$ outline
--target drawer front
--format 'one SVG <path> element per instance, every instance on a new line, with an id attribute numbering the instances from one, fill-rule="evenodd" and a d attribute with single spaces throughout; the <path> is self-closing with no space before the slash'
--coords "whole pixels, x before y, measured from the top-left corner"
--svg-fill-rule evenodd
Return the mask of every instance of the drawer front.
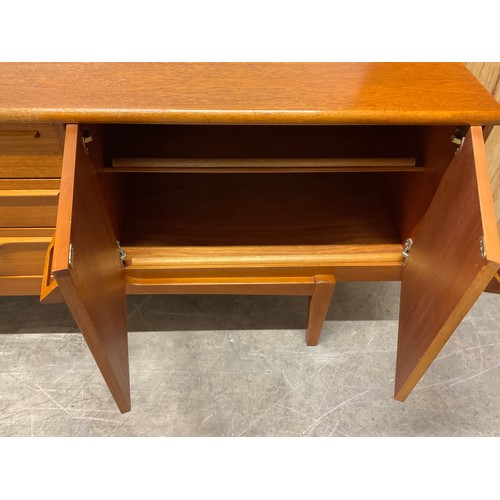
<path id="1" fill-rule="evenodd" d="M 0 178 L 16 179 L 29 178 L 51 178 L 60 177 L 62 162 L 62 144 L 58 130 L 58 125 L 33 123 L 31 124 L 0 124 Z"/>
<path id="2" fill-rule="evenodd" d="M 28 276 L 0 276 L 0 296 L 12 296 L 39 295 L 42 283 L 42 276 Z"/>
<path id="3" fill-rule="evenodd" d="M 62 165 L 62 155 L 4 155 L 0 154 L 0 178 L 14 179 L 33 178 L 55 178 L 60 177 Z"/>
<path id="4" fill-rule="evenodd" d="M 6 237 L 0 236 L 0 276 L 40 276 L 43 274 L 46 252 L 52 237 L 43 237 L 31 236 L 21 237 L 17 236 L 11 237 Z"/>
<path id="5" fill-rule="evenodd" d="M 6 190 L 0 190 L 0 227 L 8 228 L 11 227 L 51 227 L 55 226 L 57 211 L 57 206 L 59 189 L 8 189 Z"/>
<path id="6" fill-rule="evenodd" d="M 0 241 L 6 242 L 11 239 L 19 237 L 24 238 L 38 238 L 42 237 L 50 240 L 53 236 L 56 228 L 34 228 L 24 227 L 22 228 L 0 228 Z"/>
<path id="7" fill-rule="evenodd" d="M 57 179 L 0 179 L 0 191 L 13 190 L 59 190 L 60 186 L 60 179 L 56 178 Z"/>
<path id="8" fill-rule="evenodd" d="M 0 155 L 62 155 L 62 145 L 54 125 L 37 123 L 19 124 L 0 124 Z"/>

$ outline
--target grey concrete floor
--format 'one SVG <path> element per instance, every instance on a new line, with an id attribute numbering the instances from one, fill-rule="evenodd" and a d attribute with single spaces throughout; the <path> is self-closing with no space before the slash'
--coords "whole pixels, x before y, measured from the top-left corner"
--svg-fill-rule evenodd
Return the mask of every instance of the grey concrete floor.
<path id="1" fill-rule="evenodd" d="M 0 436 L 499 436 L 500 428 L 500 295 L 483 294 L 405 403 L 393 400 L 399 296 L 399 283 L 339 283 L 318 347 L 305 346 L 306 297 L 154 296 L 130 297 L 128 301 L 132 412 L 122 415 L 118 412 L 94 362 L 65 305 L 40 305 L 35 297 L 0 297 Z"/>

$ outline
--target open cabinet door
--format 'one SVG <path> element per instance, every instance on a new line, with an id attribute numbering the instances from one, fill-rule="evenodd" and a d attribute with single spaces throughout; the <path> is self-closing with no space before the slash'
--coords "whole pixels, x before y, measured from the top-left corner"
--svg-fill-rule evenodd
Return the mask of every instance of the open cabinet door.
<path id="1" fill-rule="evenodd" d="M 488 170 L 481 127 L 471 127 L 466 136 L 460 153 L 454 157 L 443 176 L 432 201 L 413 239 L 410 256 L 402 272 L 400 311 L 395 388 L 395 398 L 403 402 L 500 267 L 500 245 L 488 175 Z"/>
<path id="2" fill-rule="evenodd" d="M 98 138 L 85 145 L 83 138 L 83 129 L 77 125 L 67 125 L 66 132 L 60 194 L 52 262 L 52 272 L 68 306 L 72 313 L 121 412 L 130 411 L 130 398 L 125 280 L 118 248 L 102 189 L 102 183 L 97 170 L 102 161 Z"/>

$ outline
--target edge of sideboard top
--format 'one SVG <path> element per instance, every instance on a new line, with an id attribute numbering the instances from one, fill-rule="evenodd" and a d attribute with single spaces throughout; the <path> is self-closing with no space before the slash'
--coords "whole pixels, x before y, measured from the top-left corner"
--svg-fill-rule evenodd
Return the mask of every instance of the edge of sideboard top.
<path id="1" fill-rule="evenodd" d="M 500 105 L 462 63 L 0 63 L 0 122 L 35 121 L 60 122 L 208 124 L 275 124 L 388 125 L 392 124 L 463 125 L 483 125 L 500 123 Z"/>

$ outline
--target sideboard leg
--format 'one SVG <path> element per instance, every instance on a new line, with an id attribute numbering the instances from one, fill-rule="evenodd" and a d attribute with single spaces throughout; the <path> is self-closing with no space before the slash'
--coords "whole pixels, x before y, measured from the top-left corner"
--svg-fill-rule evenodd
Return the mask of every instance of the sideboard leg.
<path id="1" fill-rule="evenodd" d="M 317 346 L 321 332 L 329 307 L 335 284 L 335 278 L 330 275 L 318 275 L 314 277 L 315 282 L 313 292 L 309 299 L 308 318 L 308 325 L 306 337 L 306 344 L 309 346 Z"/>
<path id="2" fill-rule="evenodd" d="M 488 292 L 500 294 L 500 272 L 497 272 L 486 288 L 484 292 Z"/>

